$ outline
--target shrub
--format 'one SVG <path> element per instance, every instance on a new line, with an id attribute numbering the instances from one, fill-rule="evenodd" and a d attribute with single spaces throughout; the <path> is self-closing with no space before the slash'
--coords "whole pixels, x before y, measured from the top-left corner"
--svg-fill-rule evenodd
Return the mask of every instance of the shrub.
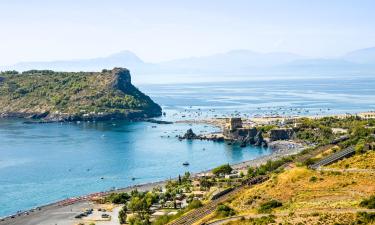
<path id="1" fill-rule="evenodd" d="M 291 157 L 285 157 L 283 158 L 278 160 L 272 161 L 271 160 L 267 161 L 267 163 L 260 166 L 255 169 L 254 169 L 251 167 L 248 168 L 248 177 L 252 177 L 260 175 L 264 175 L 270 172 L 272 172 L 278 169 L 285 164 L 293 161 L 293 158 Z"/>
<path id="2" fill-rule="evenodd" d="M 188 206 L 188 208 L 189 210 L 198 208 L 203 206 L 202 202 L 199 200 L 193 200 Z"/>
<path id="3" fill-rule="evenodd" d="M 313 158 L 309 158 L 302 163 L 307 166 L 312 165 L 319 160 L 314 158 Z"/>
<path id="4" fill-rule="evenodd" d="M 110 194 L 107 198 L 106 196 L 106 201 L 108 201 L 115 204 L 126 204 L 129 199 L 130 199 L 130 195 L 127 193 L 114 193 Z"/>
<path id="5" fill-rule="evenodd" d="M 233 209 L 226 205 L 222 204 L 221 204 L 217 206 L 216 212 L 218 216 L 222 217 L 226 217 L 235 215 L 235 211 Z"/>
<path id="6" fill-rule="evenodd" d="M 362 202 L 361 200 L 360 206 L 363 207 L 370 209 L 375 209 L 375 195 L 370 196 L 368 199 L 364 199 Z"/>
<path id="7" fill-rule="evenodd" d="M 364 152 L 365 140 L 361 139 L 355 146 L 355 148 L 356 154 L 360 154 Z"/>
<path id="8" fill-rule="evenodd" d="M 121 210 L 120 210 L 118 215 L 120 224 L 124 224 L 126 223 L 127 215 L 127 209 L 125 205 Z"/>
<path id="9" fill-rule="evenodd" d="M 272 224 L 276 222 L 275 220 L 275 216 L 274 215 L 270 215 L 268 216 L 263 216 L 259 218 L 251 218 L 247 220 L 243 221 L 247 223 L 243 223 L 245 224 L 254 225 L 265 225 Z M 233 224 L 235 224 L 234 222 Z"/>
<path id="10" fill-rule="evenodd" d="M 213 169 L 212 172 L 212 173 L 216 175 L 216 176 L 224 174 L 229 174 L 231 173 L 233 169 L 232 168 L 229 164 L 225 164 L 225 165 L 220 166 Z"/>
<path id="11" fill-rule="evenodd" d="M 282 203 L 276 200 L 271 200 L 269 201 L 264 203 L 260 205 L 260 207 L 258 211 L 262 213 L 267 213 L 271 211 L 272 209 L 277 208 L 282 206 Z"/>
<path id="12" fill-rule="evenodd" d="M 317 177 L 313 176 L 308 180 L 311 182 L 315 182 L 319 179 Z"/>
<path id="13" fill-rule="evenodd" d="M 375 222 L 375 213 L 359 212 L 357 214 L 357 219 L 356 224 L 373 224 L 371 223 Z"/>

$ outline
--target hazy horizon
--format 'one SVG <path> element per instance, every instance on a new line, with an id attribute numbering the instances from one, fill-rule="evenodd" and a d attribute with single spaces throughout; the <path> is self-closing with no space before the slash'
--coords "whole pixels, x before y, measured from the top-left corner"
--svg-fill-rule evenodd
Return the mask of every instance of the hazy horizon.
<path id="1" fill-rule="evenodd" d="M 155 63 L 182 58 L 205 56 L 230 51 L 236 49 L 244 49 L 262 53 L 273 52 L 287 52 L 311 58 L 334 58 L 354 50 L 375 46 L 375 17 L 372 12 L 375 2 L 367 0 L 361 1 L 298 1 L 292 0 L 282 1 L 248 1 L 238 0 L 229 2 L 225 1 L 182 1 L 176 2 L 167 0 L 155 2 L 143 0 L 138 2 L 112 0 L 103 2 L 83 0 L 77 1 L 68 0 L 63 2 L 54 0 L 50 1 L 36 0 L 32 1 L 17 0 L 0 3 L 0 24 L 3 34 L 0 38 L 0 65 L 9 65 L 26 61 L 47 61 L 81 59 L 87 59 L 109 55 L 124 50 L 133 52 L 146 62 Z"/>

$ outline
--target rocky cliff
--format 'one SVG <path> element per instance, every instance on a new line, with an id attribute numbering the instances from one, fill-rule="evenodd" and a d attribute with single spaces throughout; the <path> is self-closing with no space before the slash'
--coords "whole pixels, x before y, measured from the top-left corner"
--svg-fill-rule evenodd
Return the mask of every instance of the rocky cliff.
<path id="1" fill-rule="evenodd" d="M 39 119 L 51 121 L 99 120 L 122 119 L 136 119 L 153 117 L 161 115 L 161 107 L 151 100 L 151 98 L 139 91 L 131 82 L 131 78 L 129 70 L 122 68 L 115 68 L 111 70 L 104 70 L 101 72 L 57 72 L 46 70 L 33 70 L 24 72 L 20 74 L 14 71 L 8 72 L 4 72 L 0 74 L 0 117 L 17 117 Z"/>

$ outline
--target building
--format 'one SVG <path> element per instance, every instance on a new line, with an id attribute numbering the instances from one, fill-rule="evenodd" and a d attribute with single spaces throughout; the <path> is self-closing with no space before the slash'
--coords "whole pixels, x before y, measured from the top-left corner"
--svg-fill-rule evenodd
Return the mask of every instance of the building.
<path id="1" fill-rule="evenodd" d="M 229 131 L 233 131 L 239 128 L 242 128 L 242 119 L 240 118 L 227 118 L 226 120 L 225 129 Z"/>
<path id="2" fill-rule="evenodd" d="M 369 111 L 371 112 L 365 112 L 359 113 L 356 115 L 362 119 L 375 119 L 375 112 L 373 111 Z"/>
<path id="3" fill-rule="evenodd" d="M 240 118 L 227 118 L 226 120 L 226 124 L 224 125 L 223 132 L 224 139 L 232 141 L 237 141 L 244 147 L 248 144 L 252 144 L 260 146 L 265 145 L 266 145 L 262 135 L 262 132 L 257 130 L 255 127 L 249 128 L 247 128 L 243 127 L 242 119 Z"/>

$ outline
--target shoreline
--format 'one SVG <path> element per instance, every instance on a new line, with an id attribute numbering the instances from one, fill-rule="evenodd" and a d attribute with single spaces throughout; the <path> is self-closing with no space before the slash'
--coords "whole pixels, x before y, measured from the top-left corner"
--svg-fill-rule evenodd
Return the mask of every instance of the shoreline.
<path id="1" fill-rule="evenodd" d="M 252 125 L 256 124 L 261 125 L 267 125 L 273 122 L 277 122 L 283 120 L 294 120 L 303 118 L 316 119 L 320 119 L 326 117 L 332 117 L 341 119 L 352 116 L 357 116 L 362 119 L 375 118 L 375 111 L 370 110 L 366 111 L 358 111 L 354 113 L 336 114 L 314 115 L 288 115 L 266 116 L 262 115 L 251 117 L 242 117 L 244 125 Z M 206 124 L 217 127 L 222 128 L 225 123 L 225 119 L 230 117 L 216 117 L 218 118 L 200 119 L 194 119 L 178 120 L 174 123 L 180 123 L 201 124 Z"/>
<path id="2" fill-rule="evenodd" d="M 109 190 L 100 192 L 90 193 L 89 194 L 65 199 L 36 207 L 31 209 L 25 210 L 6 216 L 0 217 L 0 224 L 29 224 L 24 222 L 34 219 L 38 219 L 42 222 L 44 217 L 48 220 L 52 219 L 47 219 L 54 215 L 58 215 L 57 212 L 61 211 L 65 208 L 70 208 L 71 213 L 73 208 L 80 208 L 81 205 L 90 205 L 94 197 L 102 197 L 112 193 L 129 192 L 136 189 L 140 191 L 149 191 L 158 186 L 164 187 L 169 180 L 174 180 L 178 178 L 172 178 L 159 181 L 151 182 L 129 186 L 113 190 Z M 238 170 L 242 170 L 250 166 L 256 167 L 267 162 L 269 160 L 279 159 L 283 157 L 293 155 L 303 151 L 306 146 L 292 141 L 276 141 L 282 143 L 278 148 L 273 149 L 271 154 L 250 160 L 244 161 L 239 163 L 231 164 L 232 168 Z M 206 171 L 201 171 L 196 173 L 192 173 L 190 177 L 195 178 L 202 174 L 212 171 L 213 168 Z"/>

